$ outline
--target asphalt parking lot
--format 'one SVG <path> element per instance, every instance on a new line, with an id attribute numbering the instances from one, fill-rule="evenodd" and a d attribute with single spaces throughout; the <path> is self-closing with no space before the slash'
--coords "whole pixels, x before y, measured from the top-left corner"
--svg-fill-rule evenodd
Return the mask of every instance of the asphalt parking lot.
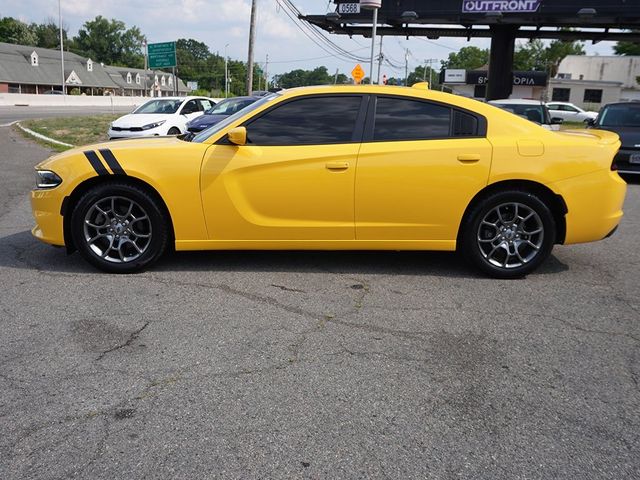
<path id="1" fill-rule="evenodd" d="M 68 478 L 395 479 L 640 479 L 640 184 L 629 185 L 622 226 L 612 238 L 593 244 L 557 247 L 549 261 L 535 274 L 518 281 L 497 281 L 480 277 L 452 253 L 325 253 L 267 252 L 179 253 L 166 258 L 148 272 L 128 276 L 106 275 L 93 270 L 79 257 L 40 243 L 29 235 L 32 224 L 28 195 L 33 182 L 32 167 L 51 153 L 7 128 L 0 128 L 0 329 L 0 479 Z"/>

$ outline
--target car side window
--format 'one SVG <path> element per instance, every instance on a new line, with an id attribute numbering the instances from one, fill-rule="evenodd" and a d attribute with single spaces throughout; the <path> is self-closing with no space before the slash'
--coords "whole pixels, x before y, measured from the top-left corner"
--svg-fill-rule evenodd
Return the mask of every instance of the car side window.
<path id="1" fill-rule="evenodd" d="M 396 97 L 378 97 L 377 102 L 373 137 L 374 141 L 424 140 L 426 139 L 447 138 L 451 136 L 451 121 L 452 109 L 445 106 L 418 100 L 404 99 Z"/>
<path id="2" fill-rule="evenodd" d="M 197 100 L 190 100 L 184 105 L 182 109 L 181 114 L 184 115 L 190 114 L 198 111 L 198 107 L 196 101 Z"/>
<path id="3" fill-rule="evenodd" d="M 199 111 L 205 111 L 210 109 L 213 105 L 209 100 L 205 99 L 199 99 L 198 101 L 199 107 Z"/>
<path id="4" fill-rule="evenodd" d="M 355 127 L 363 96 L 355 96 L 341 95 L 303 98 L 290 101 L 276 107 L 246 124 L 248 144 L 267 146 L 272 145 L 303 145 L 349 143 L 360 140 L 354 138 Z"/>

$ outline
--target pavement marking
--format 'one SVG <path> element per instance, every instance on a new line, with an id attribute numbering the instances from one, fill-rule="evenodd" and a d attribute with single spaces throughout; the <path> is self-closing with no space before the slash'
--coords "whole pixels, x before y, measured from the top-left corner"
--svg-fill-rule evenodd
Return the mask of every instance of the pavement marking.
<path id="1" fill-rule="evenodd" d="M 11 126 L 16 123 L 20 122 L 22 120 L 16 120 L 12 121 L 12 122 L 0 125 L 0 127 L 7 127 Z"/>
<path id="2" fill-rule="evenodd" d="M 31 135 L 44 141 L 61 145 L 70 147 L 74 147 L 74 145 L 59 141 L 43 135 L 36 132 L 27 128 L 22 126 L 19 122 L 15 122 L 18 128 Z"/>

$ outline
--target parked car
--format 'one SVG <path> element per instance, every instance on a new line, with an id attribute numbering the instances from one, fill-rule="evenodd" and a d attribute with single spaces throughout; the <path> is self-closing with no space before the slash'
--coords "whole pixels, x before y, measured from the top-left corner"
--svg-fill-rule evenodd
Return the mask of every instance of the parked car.
<path id="1" fill-rule="evenodd" d="M 215 105 L 215 101 L 205 97 L 162 97 L 147 101 L 131 113 L 121 117 L 111 123 L 108 133 L 109 139 L 151 136 L 178 135 L 185 132 L 187 122 L 201 115 Z"/>
<path id="2" fill-rule="evenodd" d="M 226 99 L 221 101 L 210 109 L 204 112 L 204 114 L 187 123 L 187 130 L 192 133 L 197 133 L 212 126 L 231 115 L 260 99 L 262 96 L 244 96 Z"/>
<path id="3" fill-rule="evenodd" d="M 551 116 L 553 117 L 562 118 L 564 122 L 572 122 L 576 123 L 583 122 L 587 122 L 596 118 L 598 113 L 593 111 L 587 111 L 571 103 L 565 102 L 550 102 L 546 104 Z"/>
<path id="4" fill-rule="evenodd" d="M 626 102 L 622 103 L 614 103 L 605 105 L 600 111 L 596 119 L 588 124 L 590 128 L 606 130 L 613 132 L 619 135 L 622 145 L 615 158 L 615 163 L 620 173 L 638 175 L 640 174 L 640 103 L 632 102 Z"/>
<path id="5" fill-rule="evenodd" d="M 551 117 L 548 109 L 545 104 L 539 101 L 526 99 L 500 99 L 487 102 L 491 104 L 515 114 L 540 125 L 549 130 L 559 130 L 559 125 L 564 121 L 558 117 Z"/>
<path id="6" fill-rule="evenodd" d="M 529 121 L 475 100 L 427 89 L 370 85 L 342 85 L 291 89 L 268 95 L 187 141 L 177 137 L 150 138 L 99 144 L 68 150 L 36 166 L 37 184 L 30 197 L 36 225 L 32 233 L 44 242 L 79 250 L 87 261 L 105 271 L 125 273 L 149 267 L 170 245 L 177 250 L 272 249 L 321 250 L 460 250 L 474 266 L 494 277 L 513 278 L 533 272 L 549 255 L 554 245 L 598 241 L 613 233 L 621 218 L 626 185 L 611 165 L 619 144 L 618 135 L 606 131 L 550 132 Z"/>

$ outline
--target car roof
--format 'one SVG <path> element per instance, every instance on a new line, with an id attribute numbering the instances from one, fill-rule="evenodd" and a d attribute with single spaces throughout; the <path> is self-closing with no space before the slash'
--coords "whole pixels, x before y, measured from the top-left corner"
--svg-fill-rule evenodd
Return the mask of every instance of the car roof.
<path id="1" fill-rule="evenodd" d="M 500 99 L 498 100 L 490 100 L 489 103 L 496 103 L 508 105 L 508 104 L 531 105 L 540 105 L 544 103 L 538 100 L 526 99 Z"/>

